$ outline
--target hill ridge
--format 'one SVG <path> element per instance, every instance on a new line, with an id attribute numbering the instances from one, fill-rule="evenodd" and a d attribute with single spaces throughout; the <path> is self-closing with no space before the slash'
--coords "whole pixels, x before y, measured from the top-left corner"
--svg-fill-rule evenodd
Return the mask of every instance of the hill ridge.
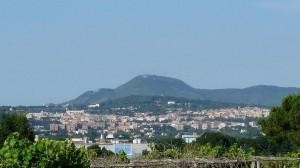
<path id="1" fill-rule="evenodd" d="M 106 101 L 129 96 L 134 95 L 164 96 L 181 97 L 191 99 L 206 100 L 229 103 L 246 104 L 255 104 L 267 106 L 278 105 L 283 97 L 295 93 L 300 93 L 300 88 L 292 87 L 281 87 L 273 85 L 257 85 L 244 88 L 213 89 L 202 89 L 194 88 L 189 85 L 183 81 L 175 78 L 155 75 L 142 74 L 144 75 L 139 75 L 133 78 L 127 82 L 114 89 L 105 88 L 92 91 L 85 92 L 78 97 L 65 103 L 71 104 L 82 105 L 100 103 Z"/>

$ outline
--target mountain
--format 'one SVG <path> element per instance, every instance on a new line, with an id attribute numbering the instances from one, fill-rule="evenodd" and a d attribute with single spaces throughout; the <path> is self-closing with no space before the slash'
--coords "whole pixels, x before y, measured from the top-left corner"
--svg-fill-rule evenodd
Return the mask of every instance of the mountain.
<path id="1" fill-rule="evenodd" d="M 296 93 L 300 93 L 300 88 L 288 87 L 282 87 L 262 85 L 255 86 L 242 89 L 197 89 L 190 86 L 184 82 L 180 80 L 173 78 L 154 75 L 141 75 L 134 78 L 128 82 L 120 86 L 115 89 L 100 89 L 96 91 L 89 91 L 84 93 L 78 97 L 73 100 L 66 102 L 70 104 L 81 105 L 93 104 L 126 97 L 133 95 L 165 96 L 178 97 L 186 98 L 190 99 L 207 100 L 221 102 L 243 104 L 254 104 L 259 105 L 270 106 L 279 104 L 282 98 L 290 94 Z"/>
<path id="2" fill-rule="evenodd" d="M 283 97 L 289 95 L 289 94 L 300 93 L 300 88 L 286 87 L 269 86 L 265 85 L 257 85 L 259 86 L 254 86 L 242 89 L 222 89 L 210 90 L 200 89 L 199 88 L 198 93 L 203 96 L 204 99 L 209 100 L 225 102 L 248 104 L 262 105 L 269 106 L 278 105 Z"/>

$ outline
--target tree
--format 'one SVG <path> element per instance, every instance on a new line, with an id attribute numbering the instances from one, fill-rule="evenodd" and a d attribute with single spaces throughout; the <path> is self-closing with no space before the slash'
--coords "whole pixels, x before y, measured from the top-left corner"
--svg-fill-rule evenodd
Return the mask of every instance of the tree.
<path id="1" fill-rule="evenodd" d="M 14 112 L 10 113 L 3 113 L 0 120 L 0 133 L 1 131 L 0 138 L 0 147 L 2 146 L 5 140 L 8 136 L 9 135 L 15 132 L 17 132 L 19 133 L 21 138 L 24 138 L 29 140 L 30 141 L 34 141 L 34 136 L 32 128 L 30 128 L 30 126 L 26 117 L 25 113 L 21 113 Z"/>
<path id="2" fill-rule="evenodd" d="M 81 168 L 90 167 L 90 163 L 87 152 L 84 147 L 76 148 L 74 144 L 69 140 L 61 141 L 57 141 L 46 139 L 42 139 L 37 141 L 33 143 L 26 139 L 20 137 L 20 133 L 14 133 L 9 135 L 0 151 L 0 167 L 12 168 L 17 167 L 27 168 L 31 167 L 52 168 L 50 167 Z"/>
<path id="3" fill-rule="evenodd" d="M 234 144 L 236 142 L 236 138 L 230 136 L 222 133 L 220 132 L 206 132 L 200 137 L 196 139 L 196 143 L 204 145 L 209 143 L 210 144 L 214 147 L 216 146 L 220 146 L 224 148 L 227 148 Z"/>
<path id="4" fill-rule="evenodd" d="M 108 150 L 104 147 L 100 148 L 102 147 L 99 147 L 99 145 L 93 145 L 91 146 L 90 146 L 86 149 L 90 150 L 95 151 L 97 157 L 99 157 L 104 158 L 113 156 L 114 154 L 112 151 Z"/>
<path id="5" fill-rule="evenodd" d="M 284 98 L 280 106 L 274 107 L 271 110 L 270 114 L 268 118 L 262 119 L 259 122 L 262 128 L 262 130 L 266 135 L 268 137 L 275 141 L 277 143 L 283 145 L 287 150 L 291 150 L 294 148 L 300 147 L 300 94 L 294 94 L 296 95 L 291 95 Z"/>

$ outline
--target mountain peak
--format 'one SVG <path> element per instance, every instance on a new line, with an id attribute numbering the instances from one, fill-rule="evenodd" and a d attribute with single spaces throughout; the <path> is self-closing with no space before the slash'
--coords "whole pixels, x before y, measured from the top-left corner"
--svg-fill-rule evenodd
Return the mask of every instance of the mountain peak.
<path id="1" fill-rule="evenodd" d="M 134 79 L 162 79 L 169 80 L 167 79 L 171 80 L 175 80 L 180 81 L 180 80 L 175 78 L 163 76 L 151 74 L 141 74 L 143 75 L 139 75 L 133 78 Z"/>
<path id="2" fill-rule="evenodd" d="M 182 81 L 174 78 L 155 75 L 139 75 L 128 82 L 124 84 L 114 90 L 122 95 L 159 95 L 174 96 L 174 93 L 178 93 L 178 92 L 182 93 L 194 94 L 195 90 L 193 88 Z M 184 96 L 184 94 L 183 95 L 180 96 Z"/>
<path id="3" fill-rule="evenodd" d="M 153 75 L 145 74 L 143 75 L 139 75 L 135 77 L 127 83 L 124 85 L 131 83 L 142 84 L 146 84 L 146 85 L 151 84 L 158 83 L 156 84 L 171 85 L 175 85 L 187 88 L 192 88 L 192 87 L 188 85 L 184 82 L 181 80 L 175 78 L 162 76 L 157 75 Z"/>
<path id="4" fill-rule="evenodd" d="M 145 75 L 140 75 L 135 78 L 145 78 L 157 76 L 155 75 L 143 74 Z"/>

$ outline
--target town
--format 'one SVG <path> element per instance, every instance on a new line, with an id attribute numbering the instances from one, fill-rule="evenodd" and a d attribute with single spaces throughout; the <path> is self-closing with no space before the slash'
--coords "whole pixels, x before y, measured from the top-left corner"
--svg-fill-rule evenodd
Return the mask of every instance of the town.
<path id="1" fill-rule="evenodd" d="M 37 112 L 28 112 L 26 115 L 38 136 L 63 137 L 70 137 L 76 144 L 109 143 L 115 144 L 120 143 L 146 143 L 148 139 L 162 136 L 181 137 L 188 143 L 193 141 L 205 131 L 219 131 L 231 134 L 248 137 L 253 137 L 260 134 L 260 129 L 257 123 L 257 119 L 267 117 L 270 109 L 258 107 L 237 107 L 235 108 L 208 109 L 199 111 L 181 111 L 181 108 L 175 108 L 171 111 L 157 115 L 152 112 L 137 112 L 130 116 L 124 115 L 97 114 L 89 113 L 84 110 L 70 110 L 68 109 L 64 112 L 49 112 L 45 111 Z M 177 102 L 170 101 L 167 103 L 171 106 Z M 89 108 L 94 108 L 100 105 L 90 105 Z M 135 107 L 127 107 L 133 109 Z"/>

